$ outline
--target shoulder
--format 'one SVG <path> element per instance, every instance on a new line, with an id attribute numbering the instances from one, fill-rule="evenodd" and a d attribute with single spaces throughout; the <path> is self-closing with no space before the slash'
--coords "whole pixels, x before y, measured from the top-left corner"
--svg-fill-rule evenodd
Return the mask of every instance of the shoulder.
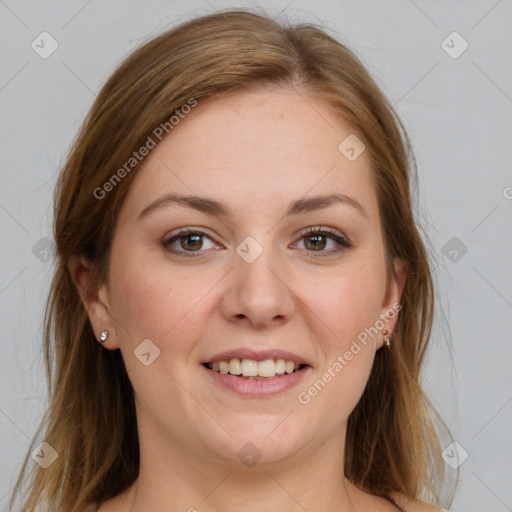
<path id="1" fill-rule="evenodd" d="M 391 497 L 395 502 L 399 506 L 406 512 L 449 512 L 448 510 L 444 509 L 438 507 L 423 501 L 418 500 L 414 500 L 402 494 L 397 492 L 392 492 Z"/>

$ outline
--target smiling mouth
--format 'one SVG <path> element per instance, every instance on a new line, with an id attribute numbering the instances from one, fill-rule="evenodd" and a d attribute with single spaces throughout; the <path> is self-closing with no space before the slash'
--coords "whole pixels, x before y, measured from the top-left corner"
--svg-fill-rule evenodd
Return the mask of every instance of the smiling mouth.
<path id="1" fill-rule="evenodd" d="M 234 358 L 226 361 L 219 361 L 203 363 L 206 368 L 221 374 L 225 374 L 235 376 L 247 380 L 268 380 L 285 376 L 300 371 L 309 366 L 306 364 L 300 364 L 290 360 L 278 359 L 269 359 L 262 361 L 258 361 L 250 359 L 241 359 Z"/>

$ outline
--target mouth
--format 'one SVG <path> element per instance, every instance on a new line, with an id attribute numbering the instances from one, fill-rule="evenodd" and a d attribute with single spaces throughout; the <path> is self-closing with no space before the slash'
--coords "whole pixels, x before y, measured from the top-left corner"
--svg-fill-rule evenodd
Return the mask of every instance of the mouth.
<path id="1" fill-rule="evenodd" d="M 208 387 L 213 385 L 213 389 L 221 389 L 244 398 L 268 398 L 282 394 L 295 388 L 306 379 L 310 378 L 309 374 L 313 371 L 313 367 L 307 364 L 284 359 L 266 359 L 259 361 L 252 359 L 241 359 L 234 358 L 207 362 L 200 365 L 209 379 Z"/>
<path id="2" fill-rule="evenodd" d="M 266 359 L 261 361 L 245 358 L 243 359 L 235 358 L 230 359 L 201 363 L 206 368 L 221 375 L 229 375 L 246 380 L 269 380 L 281 378 L 294 373 L 300 372 L 311 366 L 296 362 L 292 360 L 286 360 L 281 358 L 275 359 Z"/>

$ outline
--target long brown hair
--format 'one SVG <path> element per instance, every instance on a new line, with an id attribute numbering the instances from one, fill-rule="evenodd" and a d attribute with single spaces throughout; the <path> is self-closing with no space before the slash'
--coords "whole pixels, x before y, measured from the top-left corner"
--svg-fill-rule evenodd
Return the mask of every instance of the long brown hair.
<path id="1" fill-rule="evenodd" d="M 333 111 L 346 120 L 365 145 L 371 162 L 386 246 L 389 272 L 393 272 L 392 258 L 403 258 L 408 264 L 408 276 L 402 295 L 401 309 L 393 337 L 392 351 L 378 350 L 365 392 L 348 419 L 345 471 L 347 479 L 370 493 L 386 496 L 398 491 L 413 499 L 426 496 L 435 502 L 444 473 L 433 409 L 420 384 L 420 370 L 432 328 L 434 308 L 433 284 L 427 253 L 416 225 L 411 204 L 411 186 L 416 166 L 407 134 L 394 109 L 354 53 L 315 25 L 273 21 L 267 14 L 245 10 L 230 10 L 190 20 L 142 45 L 124 61 L 104 85 L 80 129 L 55 187 L 54 232 L 57 250 L 54 275 L 45 313 L 44 351 L 50 403 L 22 467 L 11 500 L 11 508 L 17 495 L 22 498 L 22 511 L 33 512 L 46 503 L 52 511 L 80 512 L 89 501 L 103 501 L 129 488 L 139 474 L 139 452 L 134 393 L 119 350 L 107 351 L 97 342 L 83 304 L 67 267 L 71 255 L 84 255 L 95 264 L 98 285 L 108 280 L 110 247 L 118 213 L 138 166 L 133 166 L 108 190 L 108 200 L 98 198 L 98 190 L 129 161 L 134 151 L 144 145 L 157 126 L 168 121 L 173 112 L 194 99 L 198 104 L 211 97 L 262 85 L 293 89 L 305 98 L 318 98 L 328 103 Z M 33 462 L 29 454 L 37 444 L 42 438 L 58 452 L 58 458 L 45 470 Z"/>

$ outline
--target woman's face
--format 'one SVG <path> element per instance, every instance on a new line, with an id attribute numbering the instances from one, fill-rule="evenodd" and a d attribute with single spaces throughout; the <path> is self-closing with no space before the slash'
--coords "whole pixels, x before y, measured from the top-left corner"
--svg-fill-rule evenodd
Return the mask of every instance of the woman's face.
<path id="1" fill-rule="evenodd" d="M 399 279 L 387 281 L 384 244 L 368 156 L 347 139 L 352 129 L 337 119 L 327 105 L 294 92 L 265 89 L 258 92 L 243 92 L 198 105 L 145 157 L 121 209 L 113 241 L 108 285 L 101 288 L 91 319 L 97 333 L 109 329 L 108 349 L 120 348 L 135 394 L 141 441 L 154 439 L 160 454 L 188 453 L 217 462 L 245 464 L 273 462 L 307 454 L 330 442 L 343 449 L 346 420 L 365 389 L 376 350 L 382 346 L 382 328 L 392 332 L 405 273 L 397 266 Z M 296 373 L 261 379 L 249 379 L 208 369 L 204 363 L 218 362 L 219 370 L 239 371 L 237 355 L 244 373 L 283 371 L 279 358 L 308 365 Z"/>

